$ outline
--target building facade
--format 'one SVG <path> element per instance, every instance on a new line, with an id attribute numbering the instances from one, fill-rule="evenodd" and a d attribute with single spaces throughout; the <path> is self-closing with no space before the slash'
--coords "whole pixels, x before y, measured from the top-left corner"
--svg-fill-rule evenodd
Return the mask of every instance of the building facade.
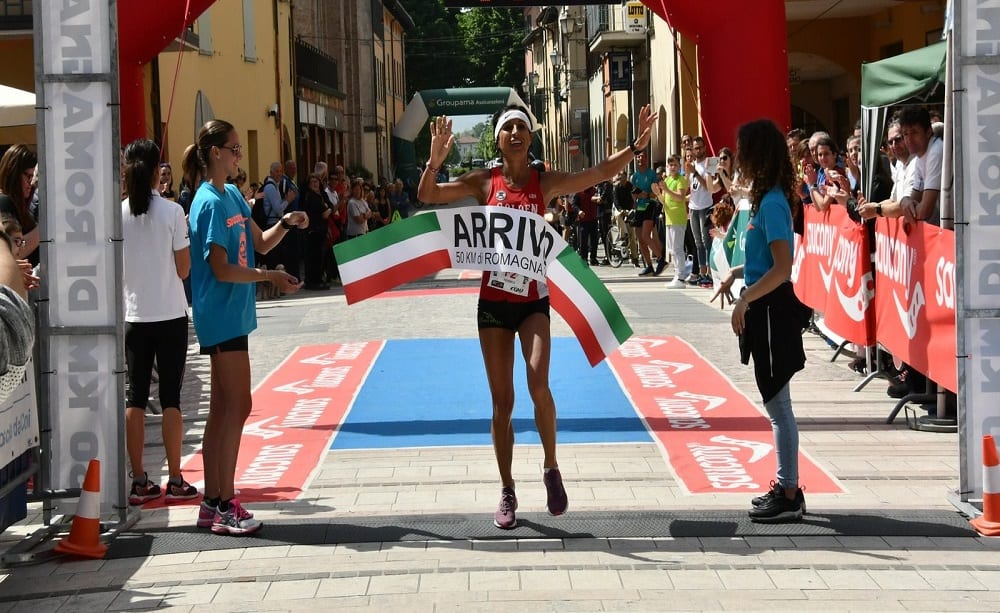
<path id="1" fill-rule="evenodd" d="M 165 159 L 178 164 L 186 146 L 194 141 L 198 129 L 208 119 L 219 118 L 231 122 L 240 134 L 244 149 L 242 165 L 252 183 L 266 178 L 270 162 L 291 158 L 294 150 L 295 110 L 292 83 L 292 56 L 291 3 L 270 0 L 218 0 L 196 20 L 190 31 L 160 54 L 148 67 L 150 105 L 147 111 L 147 124 L 155 132 L 148 135 L 163 142 Z"/>
<path id="2" fill-rule="evenodd" d="M 525 80 L 521 89 L 540 122 L 545 155 L 551 166 L 563 170 L 576 170 L 600 160 L 629 143 L 638 109 L 648 102 L 658 119 L 651 141 L 651 164 L 661 164 L 669 154 L 678 152 L 681 134 L 705 134 L 700 111 L 697 45 L 636 0 L 613 3 L 582 6 L 563 5 L 523 8 L 526 23 L 525 50 Z M 828 131 L 842 144 L 860 117 L 860 64 L 906 52 L 940 40 L 946 0 L 923 1 L 881 0 L 837 3 L 833 8 L 799 0 L 785 1 L 791 127 Z M 709 142 L 713 151 L 736 143 Z M 739 92 L 731 92 L 732 104 L 739 104 Z"/>
<path id="3" fill-rule="evenodd" d="M 342 0 L 336 3 L 325 0 L 305 0 L 296 4 L 295 28 L 297 48 L 309 48 L 310 57 L 331 68 L 324 72 L 316 72 L 304 79 L 304 65 L 297 66 L 298 77 L 296 94 L 300 101 L 300 121 L 305 128 L 299 133 L 306 139 L 314 138 L 316 143 L 302 142 L 299 152 L 309 160 L 320 160 L 343 165 L 358 174 L 370 173 L 376 179 L 390 176 L 392 167 L 389 140 L 392 128 L 405 107 L 405 34 L 415 26 L 400 0 Z"/>
<path id="4" fill-rule="evenodd" d="M 317 162 L 322 161 L 332 166 L 346 164 L 348 141 L 347 109 L 348 101 L 341 58 L 346 48 L 341 36 L 347 20 L 344 12 L 331 3 L 318 0 L 306 0 L 295 4 L 293 19 L 296 76 L 295 91 L 298 130 L 296 134 L 298 159 L 301 169 L 311 171 Z"/>

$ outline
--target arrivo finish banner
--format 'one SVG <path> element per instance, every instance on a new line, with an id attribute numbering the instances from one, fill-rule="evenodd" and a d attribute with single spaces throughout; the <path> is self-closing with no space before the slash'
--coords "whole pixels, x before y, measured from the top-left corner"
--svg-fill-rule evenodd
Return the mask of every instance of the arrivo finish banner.
<path id="1" fill-rule="evenodd" d="M 955 232 L 924 223 L 908 224 L 901 220 L 879 218 L 876 223 L 875 284 L 876 337 L 896 357 L 906 362 L 948 390 L 957 391 L 955 296 Z"/>
<path id="2" fill-rule="evenodd" d="M 872 303 L 874 292 L 872 267 L 868 239 L 864 227 L 851 220 L 843 206 L 834 206 L 822 213 L 808 205 L 804 209 L 804 236 L 796 242 L 793 265 L 792 278 L 796 294 L 803 303 L 824 315 L 824 323 L 836 334 L 854 343 L 870 346 L 876 340 Z"/>
<path id="3" fill-rule="evenodd" d="M 542 217 L 528 211 L 502 206 L 475 206 L 425 212 L 336 245 L 334 249 L 348 305 L 449 267 L 500 272 L 490 282 L 514 294 L 527 295 L 529 279 L 548 281 L 552 308 L 564 318 L 576 335 L 591 364 L 596 365 L 628 338 L 632 331 L 611 294 L 580 257 Z"/>

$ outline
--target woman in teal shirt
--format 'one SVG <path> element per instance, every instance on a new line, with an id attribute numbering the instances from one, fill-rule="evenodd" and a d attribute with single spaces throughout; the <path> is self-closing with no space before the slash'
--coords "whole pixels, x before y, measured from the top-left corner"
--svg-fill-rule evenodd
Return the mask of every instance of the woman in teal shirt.
<path id="1" fill-rule="evenodd" d="M 219 534 L 239 535 L 255 532 L 263 525 L 235 499 L 235 472 L 243 426 L 251 410 L 251 375 L 248 348 L 248 334 L 256 328 L 255 283 L 263 281 L 275 283 L 282 293 L 293 293 L 301 287 L 301 282 L 284 271 L 255 269 L 254 252 L 266 253 L 276 246 L 293 227 L 307 228 L 309 218 L 302 212 L 286 212 L 280 222 L 264 232 L 252 221 L 250 208 L 236 186 L 228 183 L 228 179 L 237 175 L 242 152 L 238 133 L 230 123 L 212 119 L 199 131 L 196 144 L 186 150 L 183 163 L 185 175 L 206 177 L 194 196 L 189 216 L 193 319 L 202 354 L 210 355 L 211 369 L 210 410 L 203 441 L 204 489 L 197 525 Z"/>
<path id="2" fill-rule="evenodd" d="M 777 458 L 777 475 L 768 494 L 753 499 L 749 514 L 752 521 L 770 523 L 800 520 L 805 510 L 804 496 L 798 482 L 798 431 L 792 407 L 789 385 L 792 375 L 804 367 L 805 358 L 802 342 L 802 332 L 808 324 L 811 313 L 795 296 L 790 279 L 793 257 L 792 203 L 794 199 L 794 173 L 784 136 L 770 120 L 759 120 L 744 125 L 739 129 L 737 160 L 740 173 L 750 181 L 751 219 L 747 229 L 745 248 L 745 265 L 732 269 L 712 299 L 720 295 L 733 304 L 732 329 L 740 338 L 741 359 L 745 365 L 753 357 L 756 382 L 772 424 Z M 746 288 L 735 301 L 730 290 L 735 278 L 744 277 Z"/>

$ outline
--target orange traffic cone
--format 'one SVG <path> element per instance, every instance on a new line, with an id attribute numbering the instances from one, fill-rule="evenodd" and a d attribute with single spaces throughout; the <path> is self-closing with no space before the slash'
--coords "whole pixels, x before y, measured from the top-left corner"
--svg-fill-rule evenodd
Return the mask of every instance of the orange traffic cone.
<path id="1" fill-rule="evenodd" d="M 100 499 L 100 462 L 96 459 L 92 459 L 89 464 L 69 536 L 58 543 L 54 549 L 58 552 L 93 558 L 104 558 L 108 548 L 106 544 L 100 542 L 100 523 L 99 519 Z"/>
<path id="2" fill-rule="evenodd" d="M 983 441 L 983 515 L 971 520 L 972 525 L 982 536 L 1000 536 L 1000 462 L 996 446 L 992 435 L 985 435 Z"/>

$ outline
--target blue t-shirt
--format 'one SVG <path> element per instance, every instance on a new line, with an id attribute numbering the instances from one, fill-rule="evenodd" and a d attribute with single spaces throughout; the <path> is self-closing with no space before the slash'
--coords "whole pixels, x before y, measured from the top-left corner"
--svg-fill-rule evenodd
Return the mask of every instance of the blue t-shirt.
<path id="1" fill-rule="evenodd" d="M 255 284 L 222 282 L 215 278 L 208 261 L 211 245 L 216 244 L 226 249 L 229 263 L 250 268 L 255 267 L 252 235 L 249 221 L 251 217 L 250 207 L 235 186 L 227 184 L 221 194 L 211 182 L 205 182 L 198 189 L 192 203 L 189 218 L 192 268 L 191 273 L 192 301 L 195 330 L 201 346 L 209 346 L 249 334 L 257 327 L 255 304 Z"/>
<path id="2" fill-rule="evenodd" d="M 630 180 L 633 186 L 643 192 L 652 193 L 652 184 L 658 181 L 658 176 L 652 168 L 648 168 L 644 171 L 640 171 L 636 170 L 632 175 Z M 636 209 L 642 211 L 646 209 L 650 201 L 650 196 L 645 197 L 637 197 L 636 202 Z"/>
<path id="3" fill-rule="evenodd" d="M 748 287 L 757 281 L 775 264 L 770 249 L 770 244 L 777 240 L 786 240 L 794 258 L 794 246 L 791 211 L 789 204 L 783 193 L 777 186 L 765 194 L 756 215 L 752 217 L 746 230 L 745 249 L 744 280 Z"/>

